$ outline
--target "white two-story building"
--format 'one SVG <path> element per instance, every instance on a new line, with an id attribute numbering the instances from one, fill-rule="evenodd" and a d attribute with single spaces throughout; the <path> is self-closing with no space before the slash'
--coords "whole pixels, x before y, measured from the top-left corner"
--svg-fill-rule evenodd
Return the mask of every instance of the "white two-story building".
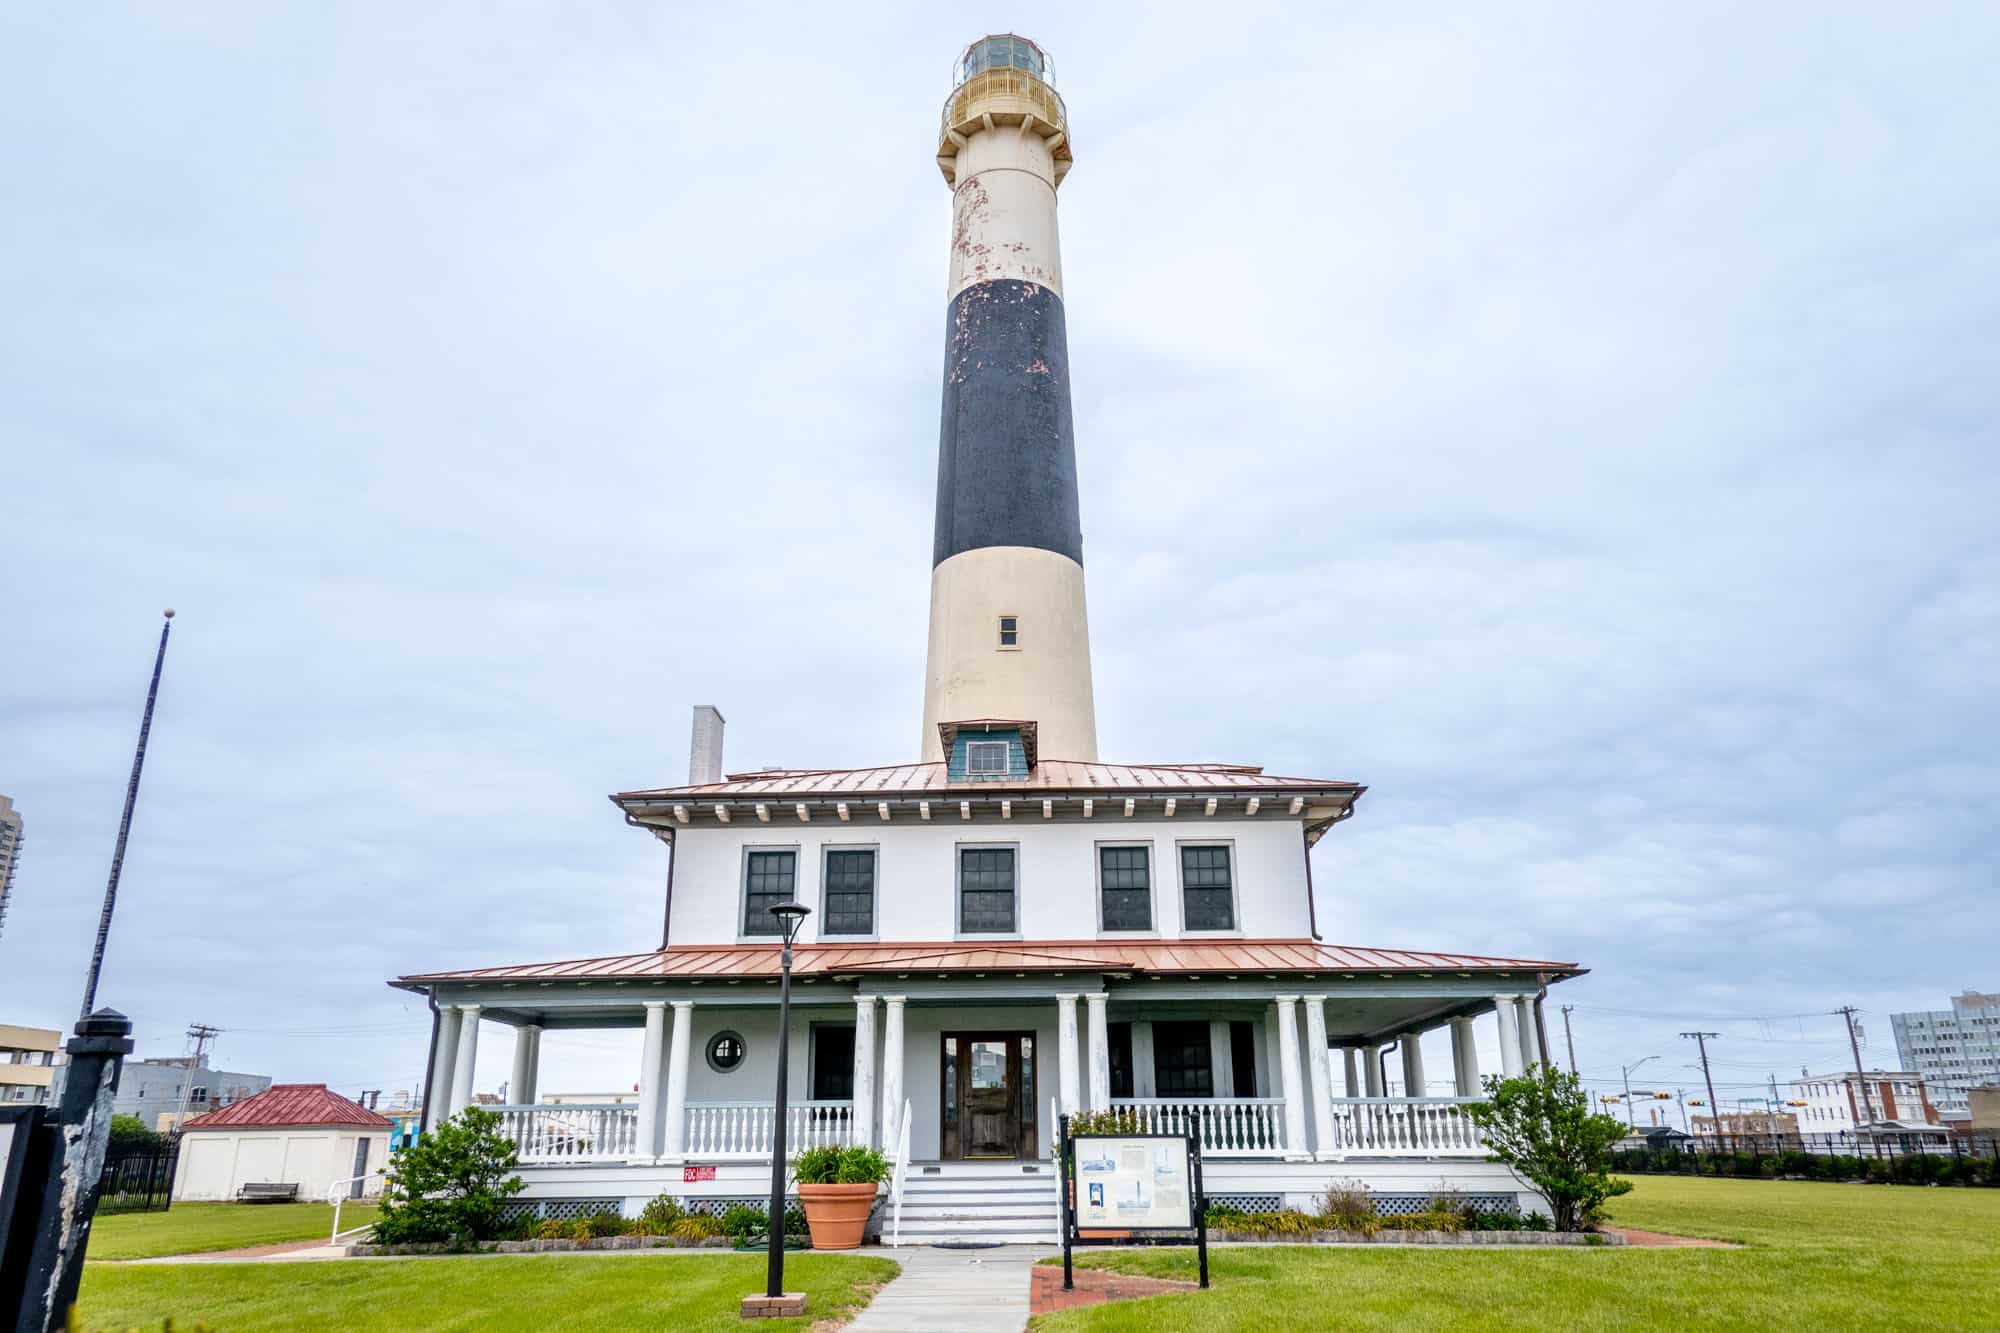
<path id="1" fill-rule="evenodd" d="M 510 1105 L 498 1108 L 521 1149 L 528 1200 L 556 1214 L 636 1207 L 662 1190 L 717 1205 L 763 1193 L 773 1144 L 780 954 L 773 903 L 810 907 L 795 954 L 786 1143 L 876 1144 L 900 1163 L 885 1226 L 890 1239 L 1053 1239 L 1058 1222 L 1051 1148 L 1062 1114 L 1125 1109 L 1149 1126 L 1201 1135 L 1209 1195 L 1253 1209 L 1309 1205 L 1334 1179 L 1364 1181 L 1384 1211 L 1413 1211 L 1444 1187 L 1508 1208 L 1525 1201 L 1519 1181 L 1490 1161 L 1463 1109 L 1479 1087 L 1474 1024 L 1493 1026 L 1503 1073 L 1539 1063 L 1546 1044 L 1540 997 L 1575 964 L 1342 944 L 1315 915 L 1311 851 L 1363 795 L 1354 781 L 1270 775 L 1254 765 L 1102 763 L 1097 753 L 1054 198 L 1072 159 L 1067 119 L 1039 47 L 1007 35 L 972 44 L 942 118 L 938 162 L 954 192 L 944 397 L 921 761 L 884 767 L 724 774 L 720 713 L 698 708 L 688 783 L 613 796 L 626 821 L 669 845 L 661 940 L 611 957 L 418 972 L 393 983 L 428 996 L 437 1009 L 427 1108 L 450 1114 L 467 1104 L 482 1047 L 511 1032 Z M 543 1040 L 618 1026 L 643 1030 L 635 1103 L 548 1105 L 535 1096 Z"/>

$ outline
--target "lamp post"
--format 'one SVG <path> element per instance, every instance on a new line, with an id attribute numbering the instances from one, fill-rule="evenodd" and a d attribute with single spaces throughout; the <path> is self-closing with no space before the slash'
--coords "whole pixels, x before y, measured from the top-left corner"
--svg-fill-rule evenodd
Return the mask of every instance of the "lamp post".
<path id="1" fill-rule="evenodd" d="M 810 909 L 794 901 L 775 904 L 769 911 L 778 920 L 782 933 L 779 1028 L 776 1067 L 776 1081 L 766 1295 L 767 1300 L 776 1301 L 783 1297 L 783 1280 L 785 1225 L 784 1189 L 786 1177 L 786 1137 L 789 1027 L 789 989 L 793 943 Z"/>
<path id="2" fill-rule="evenodd" d="M 1624 1098 L 1628 1113 L 1628 1128 L 1636 1128 L 1632 1107 L 1629 1075 L 1648 1061 L 1659 1058 L 1657 1055 L 1650 1055 L 1629 1066 L 1621 1066 L 1621 1075 L 1624 1087 Z"/>

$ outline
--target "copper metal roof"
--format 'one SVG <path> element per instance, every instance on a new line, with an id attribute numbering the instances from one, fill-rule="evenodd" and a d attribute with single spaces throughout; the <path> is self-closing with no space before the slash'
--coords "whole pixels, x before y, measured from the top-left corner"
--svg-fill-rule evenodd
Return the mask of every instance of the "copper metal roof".
<path id="1" fill-rule="evenodd" d="M 811 976 L 869 972 L 1106 970 L 1161 974 L 1262 973 L 1344 973 L 1531 972 L 1574 974 L 1583 971 L 1575 963 L 1319 944 L 1308 939 L 1116 942 L 1098 941 L 804 945 L 794 947 L 794 975 Z M 723 946 L 677 946 L 642 954 L 409 975 L 397 981 L 412 988 L 434 982 L 489 982 L 608 979 L 687 980 L 776 976 L 780 968 L 778 944 Z"/>
<path id="2" fill-rule="evenodd" d="M 331 1092 L 325 1084 L 279 1084 L 246 1099 L 186 1121 L 184 1130 L 206 1130 L 320 1126 L 350 1126 L 387 1129 L 394 1126 L 390 1120 L 345 1097 Z"/>
<path id="3" fill-rule="evenodd" d="M 720 783 L 625 791 L 612 797 L 621 804 L 757 796 L 828 796 L 840 794 L 993 793 L 1008 791 L 1152 791 L 1239 792 L 1243 791 L 1342 792 L 1358 795 L 1366 788 L 1352 781 L 1269 775 L 1256 766 L 1225 764 L 1127 765 L 1043 759 L 1022 779 L 949 782 L 943 761 L 847 770 L 777 770 L 729 775 Z"/>

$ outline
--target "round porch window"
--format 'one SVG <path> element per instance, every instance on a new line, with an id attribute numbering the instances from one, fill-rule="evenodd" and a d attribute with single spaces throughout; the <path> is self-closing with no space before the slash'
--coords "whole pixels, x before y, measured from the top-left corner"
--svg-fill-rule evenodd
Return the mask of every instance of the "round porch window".
<path id="1" fill-rule="evenodd" d="M 742 1064 L 746 1051 L 745 1043 L 741 1035 L 733 1031 L 723 1031 L 712 1037 L 706 1048 L 706 1059 L 712 1069 L 722 1073 L 731 1072 Z"/>

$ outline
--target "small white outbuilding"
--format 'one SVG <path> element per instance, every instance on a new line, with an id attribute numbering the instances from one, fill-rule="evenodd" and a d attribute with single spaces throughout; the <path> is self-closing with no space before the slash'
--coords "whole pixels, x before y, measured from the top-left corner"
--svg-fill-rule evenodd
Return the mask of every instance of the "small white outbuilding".
<path id="1" fill-rule="evenodd" d="M 246 1185 L 296 1185 L 299 1201 L 323 1201 L 331 1183 L 375 1173 L 386 1165 L 392 1121 L 318 1084 L 278 1084 L 255 1096 L 188 1121 L 183 1128 L 172 1198 L 176 1201 L 236 1200 Z M 380 1177 L 348 1186 L 348 1197 L 371 1197 L 380 1192 Z"/>

